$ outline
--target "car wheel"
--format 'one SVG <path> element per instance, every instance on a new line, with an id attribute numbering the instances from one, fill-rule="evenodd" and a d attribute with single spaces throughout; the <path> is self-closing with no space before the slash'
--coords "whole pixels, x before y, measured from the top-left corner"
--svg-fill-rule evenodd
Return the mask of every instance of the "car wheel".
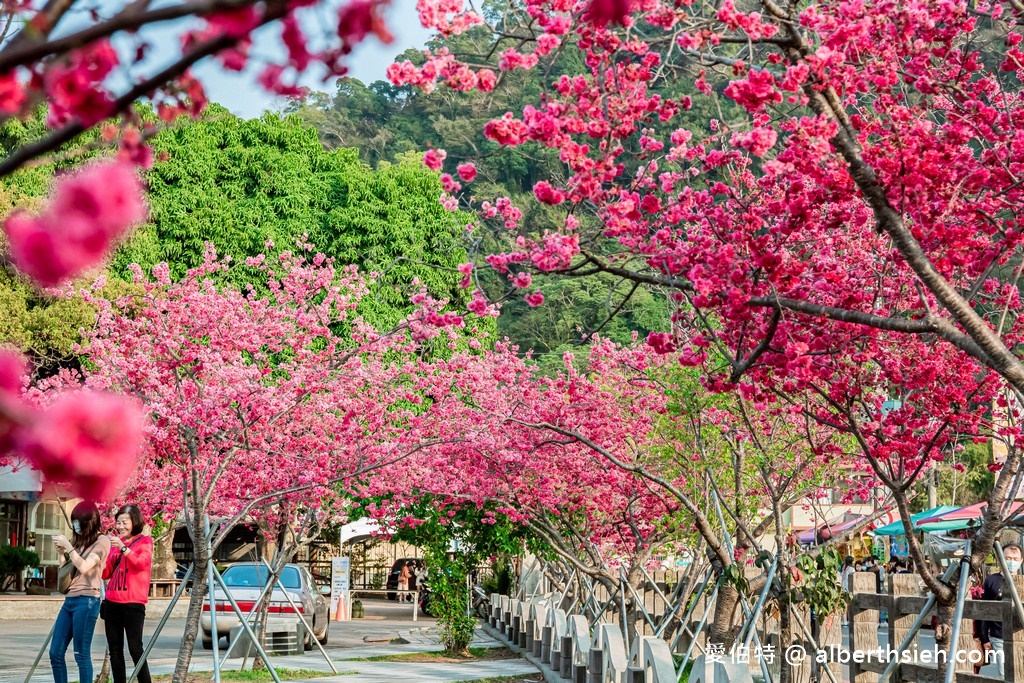
<path id="1" fill-rule="evenodd" d="M 202 640 L 202 648 L 205 650 L 213 650 L 213 643 L 212 638 L 207 638 L 203 637 Z"/>
<path id="2" fill-rule="evenodd" d="M 329 623 L 324 629 L 322 637 L 317 639 L 321 645 L 327 645 L 329 636 Z"/>
<path id="3" fill-rule="evenodd" d="M 303 649 L 308 652 L 314 648 L 313 641 L 315 636 L 315 632 L 316 624 L 315 619 L 311 625 L 311 631 L 307 633 L 303 644 Z"/>

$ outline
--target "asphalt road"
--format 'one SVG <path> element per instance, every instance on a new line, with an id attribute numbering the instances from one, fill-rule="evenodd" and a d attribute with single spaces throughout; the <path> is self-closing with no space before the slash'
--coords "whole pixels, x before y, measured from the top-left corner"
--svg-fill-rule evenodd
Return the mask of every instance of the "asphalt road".
<path id="1" fill-rule="evenodd" d="M 332 658 L 340 658 L 338 650 L 376 646 L 386 648 L 388 640 L 404 631 L 432 625 L 435 620 L 422 617 L 416 622 L 411 621 L 411 606 L 380 600 L 368 599 L 364 601 L 367 618 L 345 622 L 332 622 L 327 649 Z M 52 625 L 52 620 L 0 620 L 0 683 L 22 683 Z M 184 627 L 184 619 L 170 619 L 157 641 L 149 660 L 155 671 L 168 670 L 173 667 L 178 655 Z M 194 668 L 208 670 L 213 667 L 211 653 L 203 650 L 197 643 L 193 656 Z M 104 657 L 105 641 L 100 622 L 93 644 L 93 660 L 97 668 Z M 48 654 L 44 651 L 32 683 L 44 683 L 51 681 Z M 306 654 L 301 658 L 309 664 L 307 668 L 320 668 L 323 661 L 319 652 L 315 650 Z M 919 640 L 921 648 L 930 650 L 935 646 L 932 631 L 923 630 Z M 161 615 L 156 613 L 147 620 L 145 635 L 146 643 L 151 638 Z M 70 647 L 67 656 L 71 680 L 77 679 L 77 672 Z M 887 647 L 888 639 L 887 628 L 883 625 L 879 630 L 879 647 Z M 982 668 L 982 674 L 995 677 L 999 673 L 993 664 Z M 848 667 L 843 666 L 844 680 L 848 679 Z M 848 635 L 844 632 L 844 646 L 848 644 Z"/>
<path id="2" fill-rule="evenodd" d="M 387 600 L 363 600 L 367 618 L 345 622 L 332 622 L 327 648 L 329 653 L 333 650 L 365 646 L 375 643 L 385 643 L 401 631 L 432 625 L 436 621 L 422 616 L 414 623 L 411 617 L 412 607 Z M 53 624 L 52 620 L 0 620 L 0 683 L 22 682 L 39 652 Z M 184 629 L 184 619 L 170 619 L 158 638 L 149 659 L 152 667 L 157 668 L 173 665 L 177 658 Z M 98 622 L 92 646 L 94 666 L 98 667 L 104 657 L 106 645 L 102 622 Z M 203 650 L 197 639 L 192 659 L 197 669 L 212 669 L 212 653 Z M 42 681 L 51 680 L 48 652 L 43 651 L 34 680 Z M 162 614 L 148 614 L 144 634 L 144 642 L 150 641 Z M 77 668 L 74 663 L 72 648 L 70 646 L 66 656 L 71 680 L 77 680 Z M 323 661 L 319 651 L 315 649 L 305 654 L 306 658 Z"/>

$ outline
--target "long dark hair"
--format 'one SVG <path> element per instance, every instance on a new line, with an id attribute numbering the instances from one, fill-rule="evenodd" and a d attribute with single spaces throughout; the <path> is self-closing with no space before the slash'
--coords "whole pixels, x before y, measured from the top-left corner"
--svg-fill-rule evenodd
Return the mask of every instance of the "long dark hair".
<path id="1" fill-rule="evenodd" d="M 75 547 L 80 553 L 91 547 L 97 540 L 101 531 L 101 519 L 98 509 L 94 503 L 83 501 L 75 506 L 71 514 L 72 523 L 78 521 L 80 531 L 76 534 L 72 528 L 73 536 L 72 540 Z"/>

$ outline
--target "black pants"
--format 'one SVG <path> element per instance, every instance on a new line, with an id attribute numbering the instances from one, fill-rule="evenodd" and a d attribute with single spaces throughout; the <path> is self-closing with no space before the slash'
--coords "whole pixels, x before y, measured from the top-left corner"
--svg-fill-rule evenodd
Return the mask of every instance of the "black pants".
<path id="1" fill-rule="evenodd" d="M 107 600 L 105 604 L 105 612 L 104 623 L 110 658 L 110 668 L 114 683 L 126 683 L 127 678 L 124 651 L 125 640 L 127 640 L 128 648 L 134 664 L 140 660 L 144 649 L 142 640 L 145 617 L 145 605 L 136 603 L 117 603 Z M 148 664 L 142 667 L 138 676 L 138 683 L 151 683 L 151 679 Z"/>

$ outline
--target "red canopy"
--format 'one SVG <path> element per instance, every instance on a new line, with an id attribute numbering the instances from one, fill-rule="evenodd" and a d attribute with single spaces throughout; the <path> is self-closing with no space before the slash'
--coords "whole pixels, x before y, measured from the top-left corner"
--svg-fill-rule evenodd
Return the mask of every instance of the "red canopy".
<path id="1" fill-rule="evenodd" d="M 986 501 L 961 508 L 920 520 L 915 524 L 922 525 L 956 521 L 976 519 L 980 520 L 984 516 L 984 511 L 988 504 Z M 1024 512 L 1024 501 L 1017 500 L 1008 508 L 1008 516 L 1019 514 Z"/>

